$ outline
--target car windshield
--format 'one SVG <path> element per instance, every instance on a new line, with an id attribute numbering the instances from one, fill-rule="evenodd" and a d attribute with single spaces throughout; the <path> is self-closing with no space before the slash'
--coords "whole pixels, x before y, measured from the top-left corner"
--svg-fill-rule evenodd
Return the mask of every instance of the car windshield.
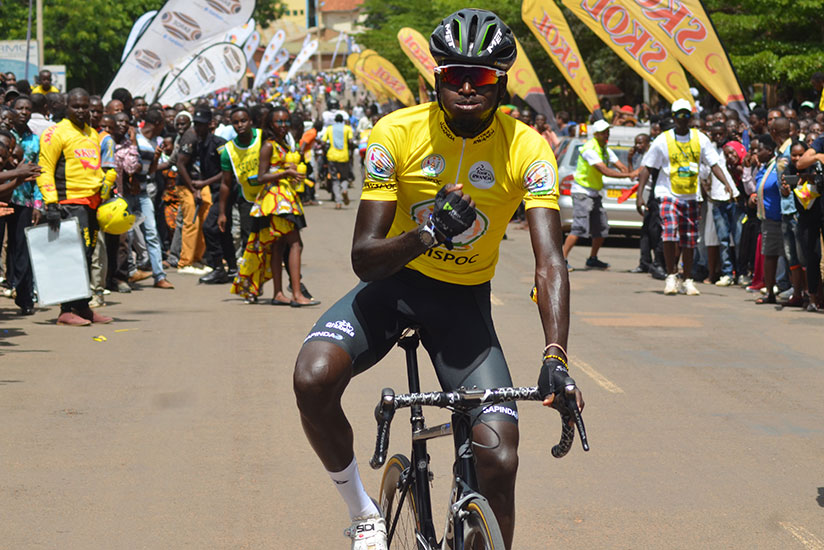
<path id="1" fill-rule="evenodd" d="M 623 146 L 617 146 L 609 145 L 609 149 L 613 151 L 621 162 L 626 166 L 628 166 L 628 159 L 629 147 Z M 567 163 L 571 166 L 576 166 L 580 147 L 584 144 L 580 143 L 575 145 L 573 150 L 569 157 L 569 162 Z"/>

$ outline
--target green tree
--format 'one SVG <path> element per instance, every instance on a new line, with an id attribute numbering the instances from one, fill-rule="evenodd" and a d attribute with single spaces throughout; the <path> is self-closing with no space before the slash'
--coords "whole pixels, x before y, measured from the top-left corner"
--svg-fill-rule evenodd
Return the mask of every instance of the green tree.
<path id="1" fill-rule="evenodd" d="M 706 8 L 727 51 L 745 91 L 757 83 L 783 84 L 801 90 L 809 86 L 809 75 L 818 70 L 824 70 L 824 26 L 821 22 L 821 0 L 705 0 Z M 563 108 L 581 115 L 586 112 L 583 105 L 574 97 L 564 79 L 521 19 L 521 2 L 507 0 L 364 0 L 366 32 L 358 37 L 359 42 L 377 51 L 396 65 L 413 87 L 417 76 L 416 71 L 398 46 L 396 35 L 400 27 L 409 26 L 428 36 L 443 16 L 465 7 L 477 7 L 494 11 L 509 25 L 524 47 L 555 109 Z M 625 92 L 622 102 L 633 103 L 641 99 L 642 79 L 609 48 L 582 22 L 557 1 L 564 13 L 580 50 L 593 82 L 614 83 Z M 691 76 L 687 75 L 691 85 L 701 88 Z"/>
<path id="2" fill-rule="evenodd" d="M 121 54 L 132 25 L 137 18 L 147 11 L 160 8 L 165 4 L 165 0 L 122 0 L 115 2 L 108 0 L 44 0 L 44 59 L 47 64 L 65 64 L 67 68 L 67 84 L 69 88 L 81 86 L 95 93 L 103 92 L 119 68 Z M 0 35 L 8 39 L 26 39 L 28 0 L 3 0 L 0 22 Z M 285 8 L 281 0 L 259 0 L 254 15 L 257 22 L 264 26 L 280 16 Z"/>
<path id="3" fill-rule="evenodd" d="M 777 84 L 803 90 L 809 87 L 809 77 L 814 72 L 824 70 L 824 29 L 821 0 L 707 0 L 706 5 L 720 38 L 725 46 L 743 87 L 758 83 Z"/>

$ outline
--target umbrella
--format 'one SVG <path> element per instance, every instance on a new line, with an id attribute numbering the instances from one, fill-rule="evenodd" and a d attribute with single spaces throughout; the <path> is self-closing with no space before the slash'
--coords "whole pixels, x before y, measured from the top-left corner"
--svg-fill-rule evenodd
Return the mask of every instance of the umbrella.
<path id="1" fill-rule="evenodd" d="M 620 97 L 624 95 L 623 91 L 620 88 L 613 84 L 607 83 L 597 83 L 594 87 L 597 95 L 600 97 L 608 97 L 612 98 L 616 97 Z"/>

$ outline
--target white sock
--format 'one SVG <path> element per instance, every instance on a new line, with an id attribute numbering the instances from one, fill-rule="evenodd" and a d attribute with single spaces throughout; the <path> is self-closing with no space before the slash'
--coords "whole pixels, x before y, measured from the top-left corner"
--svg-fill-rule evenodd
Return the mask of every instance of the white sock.
<path id="1" fill-rule="evenodd" d="M 379 511 L 365 490 L 360 477 L 357 462 L 354 457 L 352 461 L 344 470 L 337 472 L 328 472 L 338 491 L 348 506 L 350 518 L 363 517 L 379 514 Z"/>

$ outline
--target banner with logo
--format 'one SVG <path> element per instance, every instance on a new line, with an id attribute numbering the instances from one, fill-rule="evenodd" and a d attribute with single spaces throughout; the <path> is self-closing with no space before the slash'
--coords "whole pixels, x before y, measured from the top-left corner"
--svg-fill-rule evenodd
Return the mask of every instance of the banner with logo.
<path id="1" fill-rule="evenodd" d="M 253 57 L 260 43 L 260 39 L 261 37 L 259 32 L 255 31 L 252 34 L 243 45 L 243 50 L 247 60 L 247 62 L 253 62 Z"/>
<path id="2" fill-rule="evenodd" d="M 531 31 L 588 110 L 592 112 L 599 108 L 599 102 L 591 79 L 566 19 L 554 0 L 524 0 L 522 4 L 522 18 Z"/>
<path id="3" fill-rule="evenodd" d="M 316 51 L 319 45 L 318 39 L 313 39 L 307 42 L 305 39 L 303 47 L 292 64 L 284 80 L 285 81 L 290 81 L 298 71 L 309 59 Z"/>
<path id="4" fill-rule="evenodd" d="M 629 12 L 647 24 L 650 32 L 674 54 L 684 68 L 690 73 L 722 104 L 738 111 L 744 121 L 748 120 L 749 110 L 737 79 L 726 53 L 700 0 L 681 0 L 677 3 L 661 0 L 626 0 L 624 4 Z"/>
<path id="5" fill-rule="evenodd" d="M 121 63 L 125 60 L 137 40 L 146 29 L 158 12 L 157 10 L 150 10 L 136 20 L 132 27 L 126 42 L 121 58 Z"/>
<path id="6" fill-rule="evenodd" d="M 227 42 L 222 42 L 211 45 L 203 50 L 177 74 L 158 96 L 158 101 L 169 105 L 203 96 L 218 90 L 236 85 L 246 72 L 247 65 L 243 50 L 238 45 Z"/>
<path id="7" fill-rule="evenodd" d="M 109 102 L 113 90 L 122 87 L 129 89 L 133 96 L 144 96 L 148 99 L 154 98 L 165 75 L 182 60 L 203 48 L 228 31 L 247 22 L 251 16 L 255 6 L 255 0 L 168 0 L 135 43 L 104 95 L 103 102 Z"/>
<path id="8" fill-rule="evenodd" d="M 278 29 L 271 38 L 261 58 L 253 85 L 254 88 L 258 88 L 263 82 L 270 72 L 270 66 L 274 60 L 276 55 L 280 50 L 286 38 L 286 32 L 282 29 Z"/>
<path id="9" fill-rule="evenodd" d="M 290 58 L 290 53 L 285 48 L 281 48 L 275 55 L 273 59 L 270 61 L 268 71 L 261 77 L 260 85 L 266 82 L 268 78 L 276 75 L 276 74 Z M 258 72 L 259 75 L 263 73 Z"/>
<path id="10" fill-rule="evenodd" d="M 366 56 L 363 65 L 363 70 L 372 78 L 380 82 L 389 93 L 407 106 L 411 106 L 416 104 L 414 97 L 402 76 L 395 66 L 388 60 L 377 54 Z"/>
<path id="11" fill-rule="evenodd" d="M 228 31 L 223 37 L 222 42 L 229 42 L 241 46 L 246 42 L 255 31 L 256 27 L 256 22 L 254 18 L 250 18 L 246 23 Z"/>
<path id="12" fill-rule="evenodd" d="M 434 70 L 437 64 L 431 55 L 428 44 L 428 40 L 424 38 L 422 34 L 413 28 L 405 27 L 400 29 L 397 36 L 402 50 L 407 56 L 429 85 L 434 88 L 435 84 Z"/>
<path id="13" fill-rule="evenodd" d="M 515 62 L 508 72 L 507 89 L 511 96 L 517 95 L 522 99 L 537 113 L 544 114 L 550 127 L 555 131 L 559 131 L 552 108 L 530 61 L 516 37 L 517 57 Z"/>
<path id="14" fill-rule="evenodd" d="M 388 93 L 383 90 L 382 86 L 373 82 L 362 72 L 362 64 L 364 53 L 360 52 L 356 52 L 347 56 L 346 66 L 354 74 L 358 82 L 362 85 L 381 103 L 388 100 Z"/>
<path id="15" fill-rule="evenodd" d="M 694 104 L 684 72 L 676 57 L 648 30 L 649 23 L 634 16 L 617 0 L 562 0 L 563 4 L 568 8 L 623 60 L 666 99 L 671 103 L 678 99 L 685 99 Z"/>

